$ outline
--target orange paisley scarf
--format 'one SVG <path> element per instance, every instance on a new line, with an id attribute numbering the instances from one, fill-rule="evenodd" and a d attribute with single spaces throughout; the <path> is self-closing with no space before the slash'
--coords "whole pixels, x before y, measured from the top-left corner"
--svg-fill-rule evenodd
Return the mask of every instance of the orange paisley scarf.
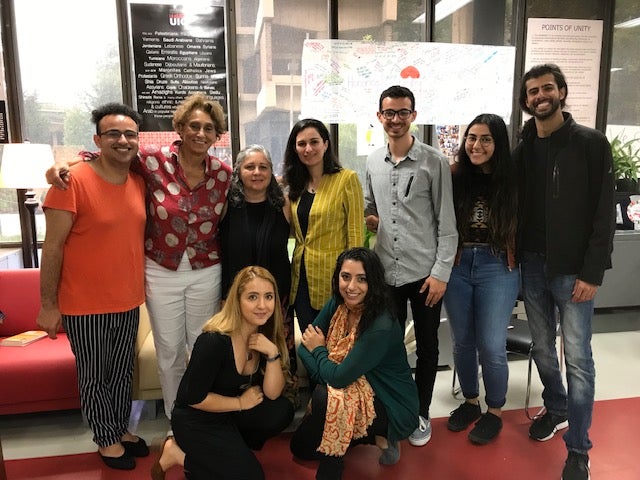
<path id="1" fill-rule="evenodd" d="M 352 440 L 365 436 L 376 415 L 373 401 L 374 393 L 372 387 L 363 375 L 346 387 L 341 389 L 327 385 L 327 409 L 322 439 L 318 451 L 327 455 L 336 456 L 344 456 Z M 349 309 L 343 304 L 338 307 L 332 318 L 327 335 L 326 346 L 329 352 L 328 359 L 339 365 L 351 350 L 355 342 L 356 333 L 362 312 L 362 306 L 350 312 L 358 316 L 351 329 L 347 331 Z"/>

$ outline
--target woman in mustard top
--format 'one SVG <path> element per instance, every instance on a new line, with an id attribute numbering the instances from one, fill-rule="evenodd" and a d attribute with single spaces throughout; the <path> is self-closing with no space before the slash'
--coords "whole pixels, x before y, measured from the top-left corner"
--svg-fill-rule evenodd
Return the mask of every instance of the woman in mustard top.
<path id="1" fill-rule="evenodd" d="M 297 122 L 290 133 L 285 152 L 284 180 L 287 185 L 291 208 L 291 227 L 296 240 L 292 263 L 292 280 L 290 300 L 295 310 L 301 332 L 313 321 L 321 308 L 331 296 L 331 278 L 337 257 L 344 249 L 364 245 L 364 204 L 362 187 L 355 172 L 341 167 L 330 146 L 329 132 L 323 123 L 314 119 L 304 119 Z"/>

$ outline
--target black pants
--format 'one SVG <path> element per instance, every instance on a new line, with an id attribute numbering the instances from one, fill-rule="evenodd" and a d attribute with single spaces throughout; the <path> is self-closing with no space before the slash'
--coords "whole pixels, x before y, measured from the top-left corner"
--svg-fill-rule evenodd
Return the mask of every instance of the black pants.
<path id="1" fill-rule="evenodd" d="M 303 460 L 324 460 L 329 457 L 317 451 L 322 439 L 327 407 L 327 385 L 316 385 L 311 397 L 312 407 L 311 414 L 307 415 L 291 438 L 290 449 L 294 456 Z M 376 416 L 372 424 L 367 430 L 367 436 L 352 441 L 350 447 L 361 444 L 375 444 L 375 435 L 387 437 L 388 421 L 385 409 L 378 398 L 374 396 L 374 404 Z"/>
<path id="2" fill-rule="evenodd" d="M 303 257 L 301 261 L 300 275 L 296 297 L 294 303 L 294 307 L 301 333 L 303 334 L 309 324 L 313 323 L 320 310 L 312 308 L 305 266 Z"/>
<path id="3" fill-rule="evenodd" d="M 233 413 L 210 414 L 186 407 L 174 407 L 171 422 L 176 441 L 185 453 L 185 475 L 188 480 L 260 480 L 265 478 L 262 467 L 252 451 L 261 449 L 266 440 L 277 435 L 291 423 L 294 413 L 293 405 L 284 396 L 274 400 L 265 399 L 262 403 L 252 409 Z"/>
<path id="4" fill-rule="evenodd" d="M 407 301 L 410 302 L 413 317 L 417 356 L 415 374 L 415 379 L 418 391 L 420 406 L 419 414 L 425 418 L 429 418 L 429 412 L 438 365 L 438 330 L 440 323 L 440 316 L 442 304 L 442 299 L 433 307 L 426 306 L 425 302 L 428 292 L 418 293 L 424 283 L 424 279 L 397 287 L 391 287 L 392 296 L 396 306 L 396 314 L 401 326 L 404 330 L 407 317 Z"/>

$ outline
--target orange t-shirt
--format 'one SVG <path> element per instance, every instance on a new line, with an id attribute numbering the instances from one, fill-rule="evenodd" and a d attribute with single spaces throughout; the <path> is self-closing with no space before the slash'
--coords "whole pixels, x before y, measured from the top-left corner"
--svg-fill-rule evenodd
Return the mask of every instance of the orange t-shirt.
<path id="1" fill-rule="evenodd" d="M 71 168 L 73 173 L 67 190 L 52 188 L 48 191 L 43 207 L 69 211 L 74 214 L 74 221 L 64 246 L 64 256 L 58 292 L 59 311 L 68 315 L 79 315 L 124 312 L 139 306 L 144 300 L 144 234 L 146 217 L 144 181 L 137 175 L 130 172 L 126 182 L 121 185 L 112 184 L 100 178 L 89 164 L 82 162 Z"/>

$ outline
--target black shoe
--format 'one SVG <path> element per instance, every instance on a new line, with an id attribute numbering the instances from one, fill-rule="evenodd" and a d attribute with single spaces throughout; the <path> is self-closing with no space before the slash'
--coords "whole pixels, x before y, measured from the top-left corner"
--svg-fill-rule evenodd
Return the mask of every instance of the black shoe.
<path id="1" fill-rule="evenodd" d="M 568 420 L 566 415 L 562 415 L 560 416 L 554 415 L 547 411 L 543 416 L 535 419 L 531 425 L 529 431 L 529 437 L 538 441 L 546 441 L 552 438 L 557 431 L 568 427 Z"/>
<path id="2" fill-rule="evenodd" d="M 465 401 L 458 408 L 451 412 L 447 425 L 448 429 L 452 431 L 457 432 L 464 430 L 469 427 L 472 423 L 479 419 L 481 415 L 481 410 L 479 404 L 473 404 Z"/>
<path id="3" fill-rule="evenodd" d="M 588 455 L 572 451 L 569 451 L 567 459 L 563 470 L 561 480 L 590 480 L 590 464 Z"/>
<path id="4" fill-rule="evenodd" d="M 342 473 L 344 469 L 344 462 L 342 457 L 327 456 L 320 461 L 316 475 L 316 480 L 342 480 Z"/>
<path id="5" fill-rule="evenodd" d="M 136 466 L 135 459 L 131 456 L 125 451 L 120 457 L 110 457 L 104 456 L 98 452 L 103 462 L 110 468 L 120 470 L 133 470 Z"/>
<path id="6" fill-rule="evenodd" d="M 125 449 L 125 452 L 129 455 L 133 457 L 144 457 L 148 456 L 150 452 L 148 447 L 146 443 L 143 439 L 139 437 L 138 441 L 134 442 L 130 441 L 121 441 L 121 443 Z"/>
<path id="7" fill-rule="evenodd" d="M 468 436 L 469 439 L 473 444 L 484 445 L 490 442 L 498 435 L 502 428 L 502 419 L 494 414 L 487 412 L 481 416 L 480 420 L 478 420 Z"/>

